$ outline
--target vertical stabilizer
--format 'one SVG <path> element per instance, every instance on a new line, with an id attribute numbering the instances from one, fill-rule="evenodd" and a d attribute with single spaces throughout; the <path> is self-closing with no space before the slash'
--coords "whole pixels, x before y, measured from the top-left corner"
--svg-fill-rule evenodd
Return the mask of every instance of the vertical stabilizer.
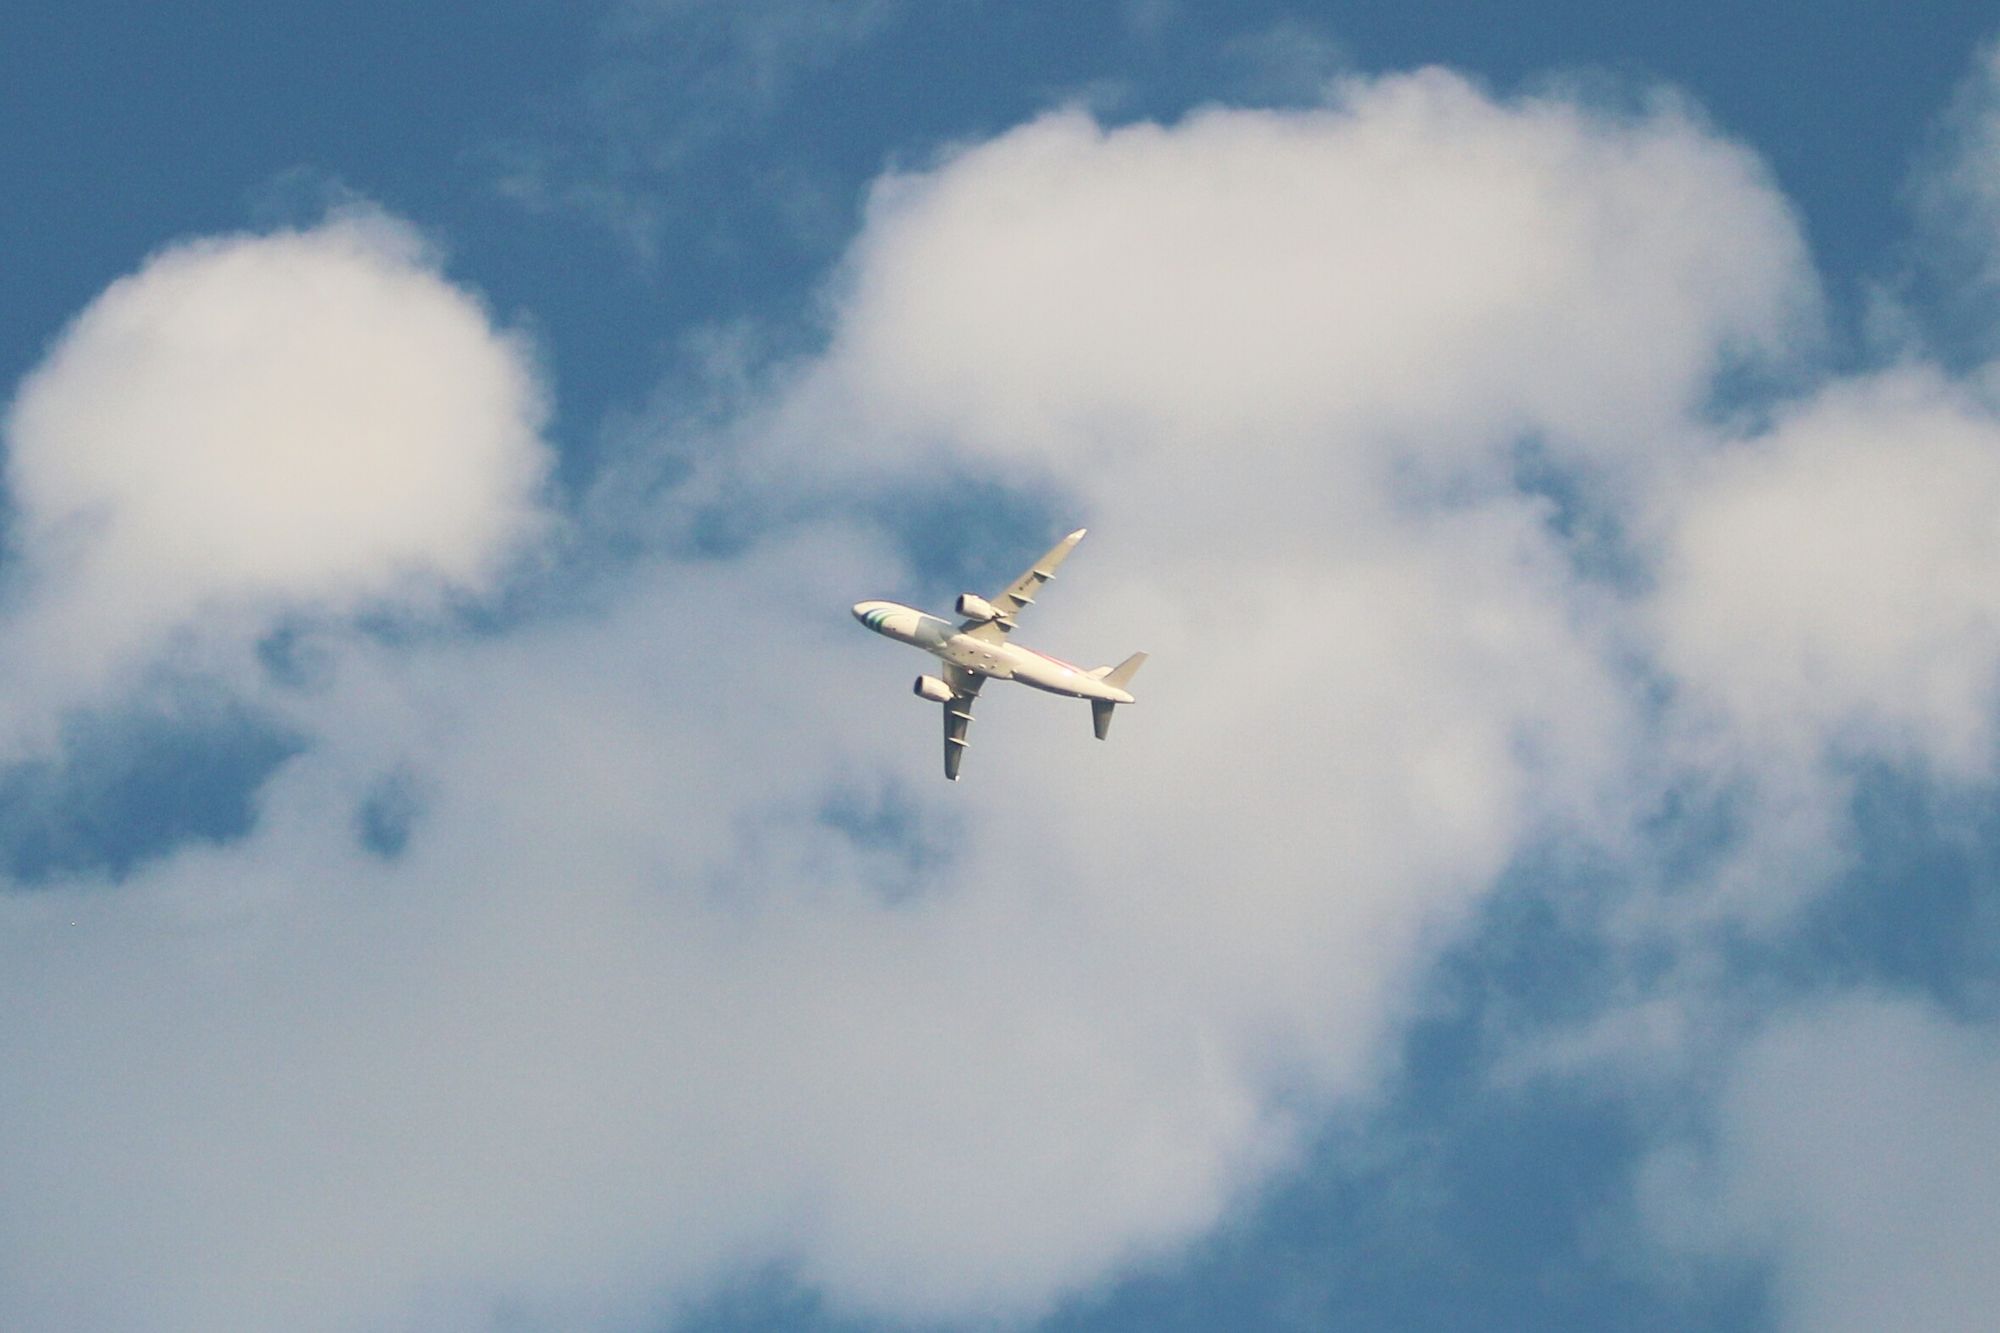
<path id="1" fill-rule="evenodd" d="M 1146 652 L 1141 651 L 1133 654 L 1107 673 L 1103 678 L 1106 684 L 1122 689 L 1126 687 L 1149 656 Z"/>

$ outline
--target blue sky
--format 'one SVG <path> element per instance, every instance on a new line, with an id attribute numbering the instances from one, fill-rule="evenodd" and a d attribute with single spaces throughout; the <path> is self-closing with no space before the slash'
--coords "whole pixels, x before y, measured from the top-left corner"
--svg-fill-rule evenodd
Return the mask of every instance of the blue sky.
<path id="1" fill-rule="evenodd" d="M 1994 1287 L 2000 825 L 1991 813 L 2000 722 L 2000 397 L 1990 299 L 2000 267 L 2000 121 L 1990 12 L 1968 4 L 1761 6 L 1127 4 L 520 2 L 464 16 L 418 6 L 76 5 L 0 19 L 8 541 L 0 590 L 0 1323 L 23 1328 L 1354 1329 L 1983 1327 Z M 855 598 L 992 592 L 1055 533 L 1093 528 L 1028 637 L 1068 657 L 1156 653 L 1110 745 L 1052 700 L 984 699 L 965 784 L 935 780 L 935 723 L 845 612 Z"/>

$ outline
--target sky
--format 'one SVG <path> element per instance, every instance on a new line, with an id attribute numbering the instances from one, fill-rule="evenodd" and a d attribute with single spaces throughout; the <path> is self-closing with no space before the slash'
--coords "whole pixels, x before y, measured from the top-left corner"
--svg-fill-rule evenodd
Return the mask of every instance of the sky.
<path id="1" fill-rule="evenodd" d="M 2000 1296 L 2000 815 L 2000 26 L 1973 4 L 1487 5 L 501 0 L 478 8 L 102 2 L 0 17 L 0 412 L 0 1326 L 31 1330 L 889 1330 L 1984 1329 Z M 853 601 L 992 595 L 1063 532 L 1091 529 L 1021 637 L 1087 665 L 1152 653 L 1104 745 L 1075 704 L 995 687 L 982 697 L 962 783 L 941 781 L 936 716 L 907 692 L 918 662 L 852 623 Z"/>

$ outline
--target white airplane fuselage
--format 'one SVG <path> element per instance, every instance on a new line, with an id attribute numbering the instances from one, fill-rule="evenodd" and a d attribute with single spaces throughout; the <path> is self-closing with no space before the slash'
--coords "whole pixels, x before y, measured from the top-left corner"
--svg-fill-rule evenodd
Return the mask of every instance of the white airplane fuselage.
<path id="1" fill-rule="evenodd" d="M 851 612 L 863 625 L 877 633 L 924 650 L 946 662 L 983 677 L 1014 681 L 1057 695 L 1125 704 L 1134 702 L 1132 694 L 1071 664 L 1006 640 L 991 642 L 971 637 L 956 624 L 911 607 L 890 601 L 872 600 L 855 604 Z"/>

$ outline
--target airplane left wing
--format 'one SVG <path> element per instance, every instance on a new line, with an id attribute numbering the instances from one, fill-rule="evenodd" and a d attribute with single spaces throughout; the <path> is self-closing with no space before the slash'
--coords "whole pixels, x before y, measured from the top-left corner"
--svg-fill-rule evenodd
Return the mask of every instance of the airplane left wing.
<path id="1" fill-rule="evenodd" d="M 1000 612 L 1001 619 L 983 622 L 969 621 L 961 627 L 962 632 L 976 639 L 991 642 L 1002 641 L 1013 627 L 1020 610 L 1033 603 L 1042 586 L 1055 576 L 1056 570 L 1085 535 L 1087 529 L 1078 529 L 1065 537 L 1042 556 L 1000 594 L 991 600 L 991 605 Z"/>
<path id="2" fill-rule="evenodd" d="M 945 678 L 955 697 L 942 705 L 944 728 L 944 770 L 948 780 L 957 781 L 964 752 L 968 744 L 966 736 L 971 720 L 971 707 L 985 678 L 950 663 L 945 666 Z"/>

